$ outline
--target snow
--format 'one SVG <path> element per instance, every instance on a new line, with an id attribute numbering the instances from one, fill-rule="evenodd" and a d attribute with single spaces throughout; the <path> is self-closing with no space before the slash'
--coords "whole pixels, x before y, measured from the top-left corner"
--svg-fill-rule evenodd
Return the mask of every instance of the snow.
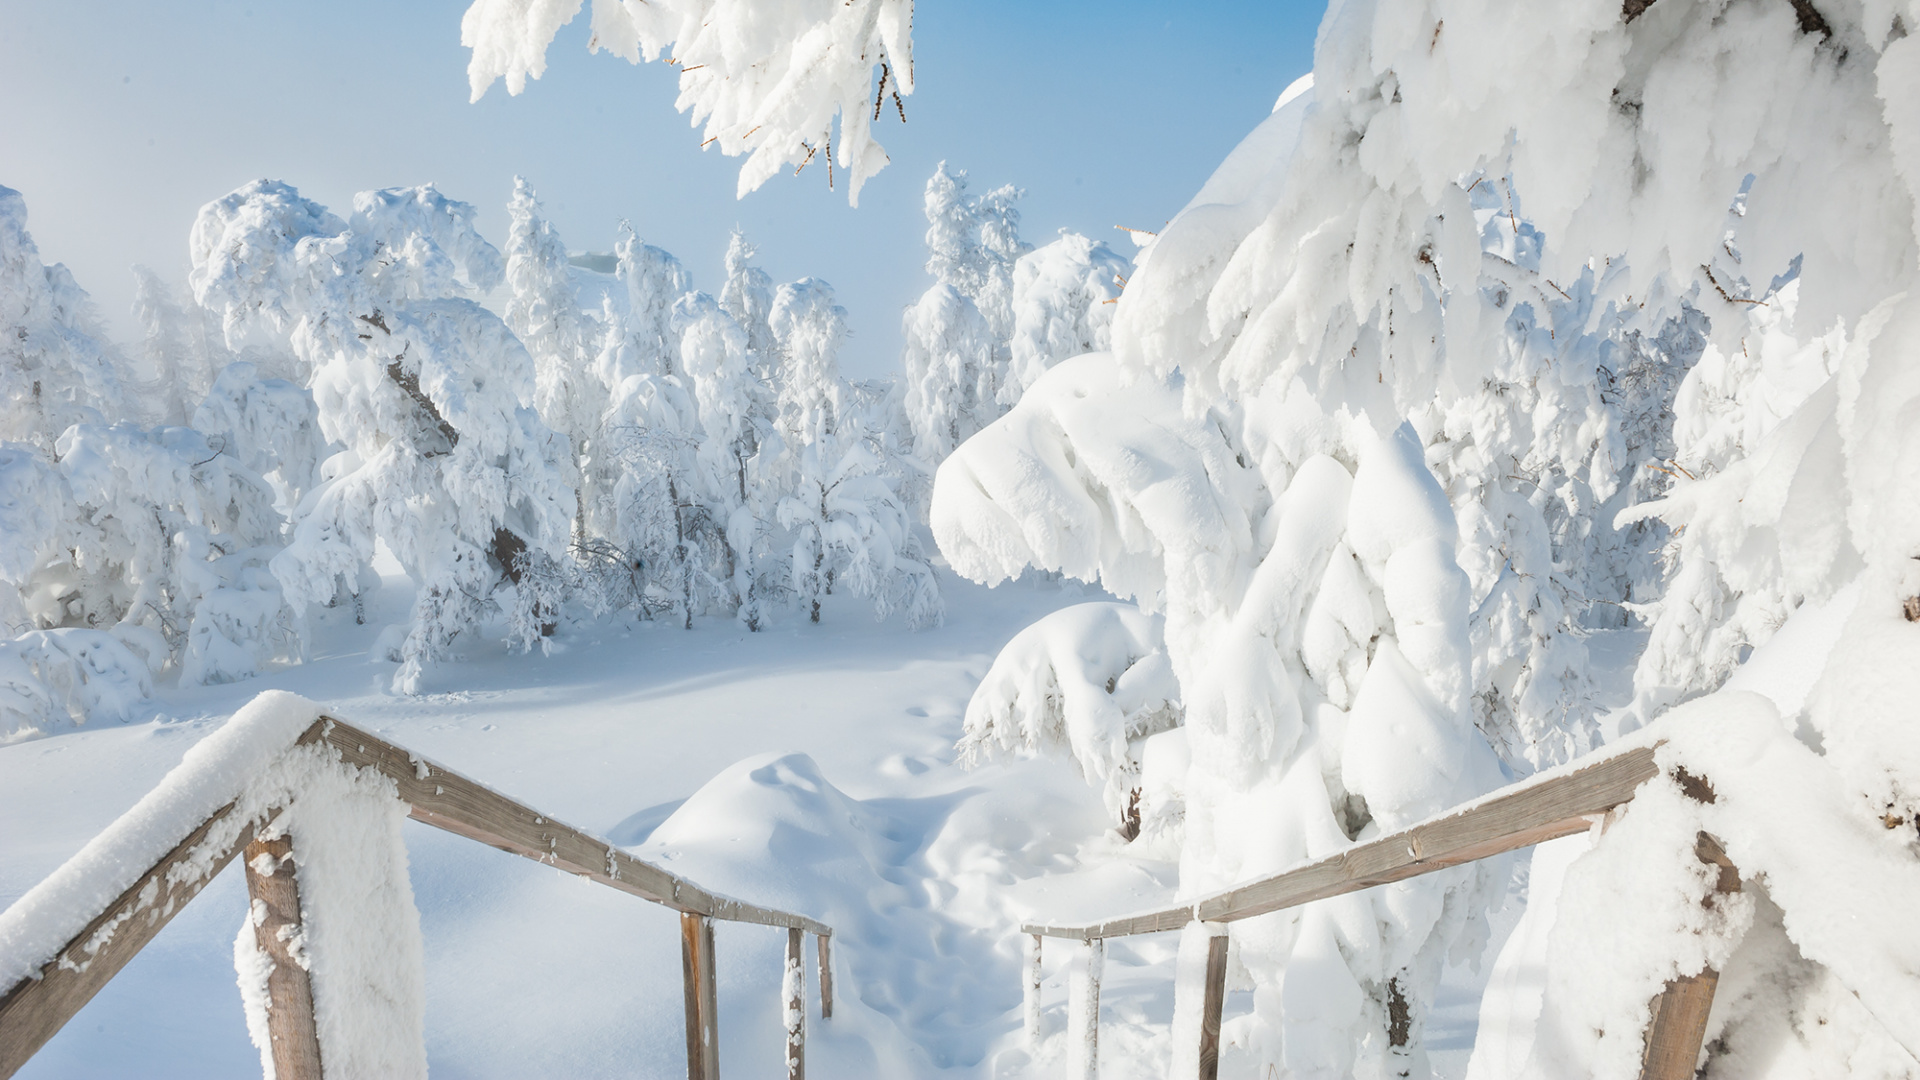
<path id="1" fill-rule="evenodd" d="M 677 108 L 705 127 L 702 146 L 717 142 L 726 156 L 749 155 L 740 172 L 738 194 L 743 197 L 788 165 L 804 167 L 821 152 L 823 169 L 846 170 L 850 203 L 857 206 L 860 189 L 889 159 L 871 131 L 890 95 L 905 119 L 900 99 L 914 90 L 911 42 L 912 0 L 858 0 L 771 4 L 689 0 L 593 0 L 591 51 L 606 50 L 635 64 L 671 54 L 667 63 L 681 66 Z M 475 0 L 461 19 L 461 43 L 473 51 L 467 70 L 474 101 L 502 77 L 515 96 L 545 72 L 547 50 L 559 29 L 579 14 L 581 0 Z"/>
<path id="2" fill-rule="evenodd" d="M 0 912 L 0 983 L 10 984 L 34 974 L 96 915 L 221 806 L 232 801 L 320 715 L 318 705 L 284 692 L 267 692 L 253 699 L 229 721 L 187 750 L 179 765 L 116 820 L 92 837 L 72 856 Z M 200 847 L 209 854 L 237 834 L 247 818 L 232 813 Z"/>

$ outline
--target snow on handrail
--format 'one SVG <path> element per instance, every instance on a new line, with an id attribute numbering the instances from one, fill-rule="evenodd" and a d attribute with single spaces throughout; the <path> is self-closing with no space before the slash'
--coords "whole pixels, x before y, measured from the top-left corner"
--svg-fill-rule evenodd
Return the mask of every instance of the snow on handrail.
<path id="1" fill-rule="evenodd" d="M 332 718 L 322 718 L 320 739 L 340 752 L 346 764 L 375 769 L 394 781 L 414 820 L 560 869 L 677 910 L 721 920 L 800 929 L 821 936 L 831 935 L 831 927 L 805 916 L 763 907 L 717 894 L 651 863 L 633 857 L 614 845 L 546 816 L 479 783 L 358 728 Z"/>
<path id="2" fill-rule="evenodd" d="M 316 708 L 289 695 L 269 694 L 231 721 L 224 743 L 182 763 L 162 784 L 42 884 L 0 915 L 0 942 L 29 952 L 6 959 L 14 977 L 0 994 L 0 1080 L 11 1077 L 286 807 L 244 804 L 246 795 L 182 820 L 182 808 L 211 787 L 230 792 L 245 785 L 243 773 L 286 749 L 324 743 L 348 766 L 376 771 L 393 781 L 412 819 L 548 865 L 682 912 L 683 933 L 698 954 L 687 963 L 690 1055 L 696 1041 L 710 1048 L 717 1038 L 713 1005 L 711 920 L 761 924 L 817 935 L 823 1016 L 831 1016 L 830 927 L 804 915 L 767 908 L 717 894 L 359 728 L 322 714 L 293 739 L 285 721 L 301 707 Z M 189 832 L 110 899 L 95 900 L 101 892 L 111 893 L 151 852 L 156 833 L 199 819 Z M 62 938 L 87 912 L 92 916 L 58 948 L 40 954 L 49 927 Z M 689 1056 L 696 1076 L 705 1073 Z M 257 885 L 250 866 L 249 891 Z"/>
<path id="3" fill-rule="evenodd" d="M 1653 745 L 1635 745 L 1592 762 L 1574 763 L 1500 790 L 1411 827 L 1355 845 L 1335 854 L 1177 906 L 1084 925 L 1024 924 L 1023 933 L 1084 941 L 1179 929 L 1191 922 L 1230 922 L 1405 879 L 1587 830 L 1595 819 L 1631 799 L 1639 786 L 1658 774 Z"/>

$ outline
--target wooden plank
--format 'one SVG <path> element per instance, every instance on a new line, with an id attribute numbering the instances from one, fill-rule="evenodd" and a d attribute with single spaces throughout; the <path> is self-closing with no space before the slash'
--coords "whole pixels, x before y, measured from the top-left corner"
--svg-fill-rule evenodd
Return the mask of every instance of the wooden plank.
<path id="1" fill-rule="evenodd" d="M 821 1016 L 823 1020 L 831 1018 L 833 1007 L 832 975 L 830 953 L 831 934 L 817 934 L 816 939 L 816 946 L 819 974 L 819 983 L 821 1003 Z"/>
<path id="2" fill-rule="evenodd" d="M 1103 975 L 1105 948 L 1104 940 L 1097 938 L 1086 943 L 1084 954 L 1076 959 L 1069 976 L 1068 1037 L 1068 1058 L 1067 1077 L 1071 1080 L 1098 1080 L 1098 1045 L 1101 983 Z"/>
<path id="3" fill-rule="evenodd" d="M 0 1078 L 10 1077 L 54 1035 L 241 851 L 253 833 L 249 827 L 230 839 L 215 840 L 210 851 L 201 850 L 217 832 L 233 828 L 227 819 L 236 809 L 231 802 L 216 811 L 122 893 L 44 965 L 40 978 L 16 982 L 0 1000 Z"/>
<path id="4" fill-rule="evenodd" d="M 1209 940 L 1200 1033 L 1198 1080 L 1217 1080 L 1220 1049 L 1220 1035 L 1225 996 L 1225 986 L 1229 938 L 1223 933 L 1212 936 Z"/>
<path id="5" fill-rule="evenodd" d="M 1023 988 L 1024 1035 L 1030 1048 L 1037 1049 L 1041 1039 L 1043 964 L 1042 952 L 1044 937 L 1036 934 L 1029 936 L 1026 949 L 1026 976 Z"/>
<path id="6" fill-rule="evenodd" d="M 717 988 L 714 967 L 713 921 L 710 917 L 690 912 L 681 912 L 684 1002 L 688 1060 L 688 1080 L 718 1080 Z"/>
<path id="7" fill-rule="evenodd" d="M 1668 982 L 1662 992 L 1654 998 L 1652 1019 L 1646 1035 L 1640 1080 L 1693 1080 L 1719 974 L 1708 967 L 1696 976 L 1684 976 Z"/>
<path id="8" fill-rule="evenodd" d="M 799 927 L 788 929 L 788 936 L 784 979 L 786 1054 L 787 1075 L 790 1080 L 805 1080 L 805 1046 L 803 932 Z"/>
<path id="9" fill-rule="evenodd" d="M 1671 979 L 1651 1003 L 1651 1020 L 1645 1036 L 1641 1080 L 1690 1080 L 1694 1077 L 1717 987 L 1718 972 L 1710 966 L 1698 974 Z M 1718 869 L 1715 891 L 1722 894 L 1742 891 L 1739 872 L 1718 842 L 1703 831 L 1696 835 L 1695 852 L 1700 861 Z M 1701 802 L 1715 801 L 1710 788 L 1704 788 L 1705 795 L 1695 795 Z"/>
<path id="10" fill-rule="evenodd" d="M 829 927 L 805 916 L 765 908 L 713 894 L 679 876 L 631 856 L 610 843 L 552 819 L 500 793 L 349 724 L 327 718 L 323 738 L 355 767 L 373 768 L 393 779 L 414 820 L 557 868 L 670 907 L 727 921 L 800 928 L 818 934 L 831 932 Z"/>
<path id="11" fill-rule="evenodd" d="M 1639 786 L 1656 775 L 1654 747 L 1637 747 L 1570 771 L 1524 782 L 1412 827 L 1356 845 L 1337 854 L 1176 907 L 1084 926 L 1026 925 L 1024 932 L 1082 940 L 1178 929 L 1190 921 L 1231 922 L 1436 871 L 1587 830 L 1595 817 L 1629 801 Z"/>
<path id="12" fill-rule="evenodd" d="M 323 1080 L 309 972 L 294 958 L 292 947 L 302 933 L 301 911 L 290 837 L 256 839 L 246 847 L 243 861 L 252 911 L 251 919 L 257 947 L 273 964 L 267 980 L 268 1004 L 267 1021 L 276 1080 Z"/>

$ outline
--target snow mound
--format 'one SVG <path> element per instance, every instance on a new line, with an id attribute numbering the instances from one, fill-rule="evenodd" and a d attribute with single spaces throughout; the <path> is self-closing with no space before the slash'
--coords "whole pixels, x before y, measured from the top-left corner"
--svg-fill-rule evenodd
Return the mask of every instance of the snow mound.
<path id="1" fill-rule="evenodd" d="M 921 1075 L 930 1060 L 935 1067 L 970 1066 L 985 1058 L 992 1040 L 1017 1021 L 1020 996 L 1017 954 L 1011 944 L 962 924 L 943 912 L 925 853 L 962 797 L 856 800 L 834 786 L 806 754 L 767 754 L 746 759 L 721 772 L 685 802 L 633 854 L 679 872 L 717 892 L 812 916 L 832 926 L 836 995 L 834 1020 L 809 1035 L 810 1052 L 841 1059 L 865 1041 L 873 1057 L 853 1070 L 868 1075 Z M 778 979 L 764 977 L 722 992 L 723 1001 L 754 994 L 753 1009 L 770 1018 L 762 1027 L 776 1031 Z M 817 1017 L 817 988 L 811 988 L 808 1009 Z"/>

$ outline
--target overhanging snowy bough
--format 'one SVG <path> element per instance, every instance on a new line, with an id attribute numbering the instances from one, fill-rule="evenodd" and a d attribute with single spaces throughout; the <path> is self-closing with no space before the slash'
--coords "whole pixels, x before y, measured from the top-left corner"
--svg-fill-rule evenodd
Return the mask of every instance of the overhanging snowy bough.
<path id="1" fill-rule="evenodd" d="M 425 1076 L 419 933 L 398 829 L 407 817 L 680 911 L 690 1079 L 718 1080 L 718 1041 L 713 922 L 720 921 L 788 928 L 782 996 L 788 1077 L 804 1077 L 804 934 L 816 935 L 821 1017 L 832 1016 L 830 928 L 812 918 L 723 897 L 321 711 L 293 694 L 265 693 L 199 745 L 142 801 L 0 917 L 0 1080 L 13 1075 L 235 857 L 243 854 L 251 912 L 235 950 L 250 1029 L 268 1075 L 294 1080 L 336 1075 Z"/>
<path id="2" fill-rule="evenodd" d="M 1174 930 L 1205 931 L 1204 972 L 1182 970 L 1173 1028 L 1176 1044 L 1172 1076 L 1217 1078 L 1228 960 L 1229 924 L 1592 830 L 1612 830 L 1635 799 L 1648 804 L 1638 817 L 1680 837 L 1687 861 L 1698 859 L 1699 906 L 1710 923 L 1714 911 L 1739 908 L 1742 875 L 1727 851 L 1754 860 L 1745 876 L 1765 879 L 1777 898 L 1787 891 L 1783 879 L 1845 872 L 1793 843 L 1755 842 L 1748 833 L 1793 835 L 1767 812 L 1753 813 L 1760 800 L 1782 801 L 1781 785 L 1762 776 L 1702 767 L 1698 747 L 1723 735 L 1707 726 L 1695 733 L 1665 725 L 1630 740 L 1630 745 L 1532 777 L 1412 826 L 1350 847 L 1334 855 L 1173 907 L 1082 925 L 1024 925 L 1031 938 L 1025 988 L 1028 1037 L 1036 1041 L 1040 1031 L 1041 943 L 1046 936 L 1084 942 L 1085 952 L 1071 962 L 1068 1029 L 1069 1075 L 1078 1080 L 1097 1076 L 1099 987 L 1105 939 Z M 1705 965 L 1681 960 L 1650 1000 L 1639 1060 L 1641 1080 L 1673 1080 L 1694 1077 L 1718 980 L 1716 963 L 1707 951 Z M 1891 1031 L 1904 1028 L 1905 990 L 1890 993 L 1868 969 L 1845 971 L 1855 996 Z M 1802 923 L 1810 953 L 1817 944 L 1829 964 L 1859 950 L 1856 938 L 1841 940 Z M 1884 913 L 1854 909 L 1842 920 L 1890 943 L 1893 935 L 1877 935 Z M 1809 816 L 1804 800 L 1785 798 L 1787 816 Z M 1660 833 L 1641 827 L 1631 838 L 1638 842 L 1660 839 Z M 1814 921 L 1832 923 L 1832 911 L 1822 911 Z M 1637 898 L 1623 892 L 1616 902 L 1631 905 Z M 1780 857 L 1785 846 L 1795 848 L 1797 859 Z M 1727 830 L 1739 818 L 1753 828 Z"/>

